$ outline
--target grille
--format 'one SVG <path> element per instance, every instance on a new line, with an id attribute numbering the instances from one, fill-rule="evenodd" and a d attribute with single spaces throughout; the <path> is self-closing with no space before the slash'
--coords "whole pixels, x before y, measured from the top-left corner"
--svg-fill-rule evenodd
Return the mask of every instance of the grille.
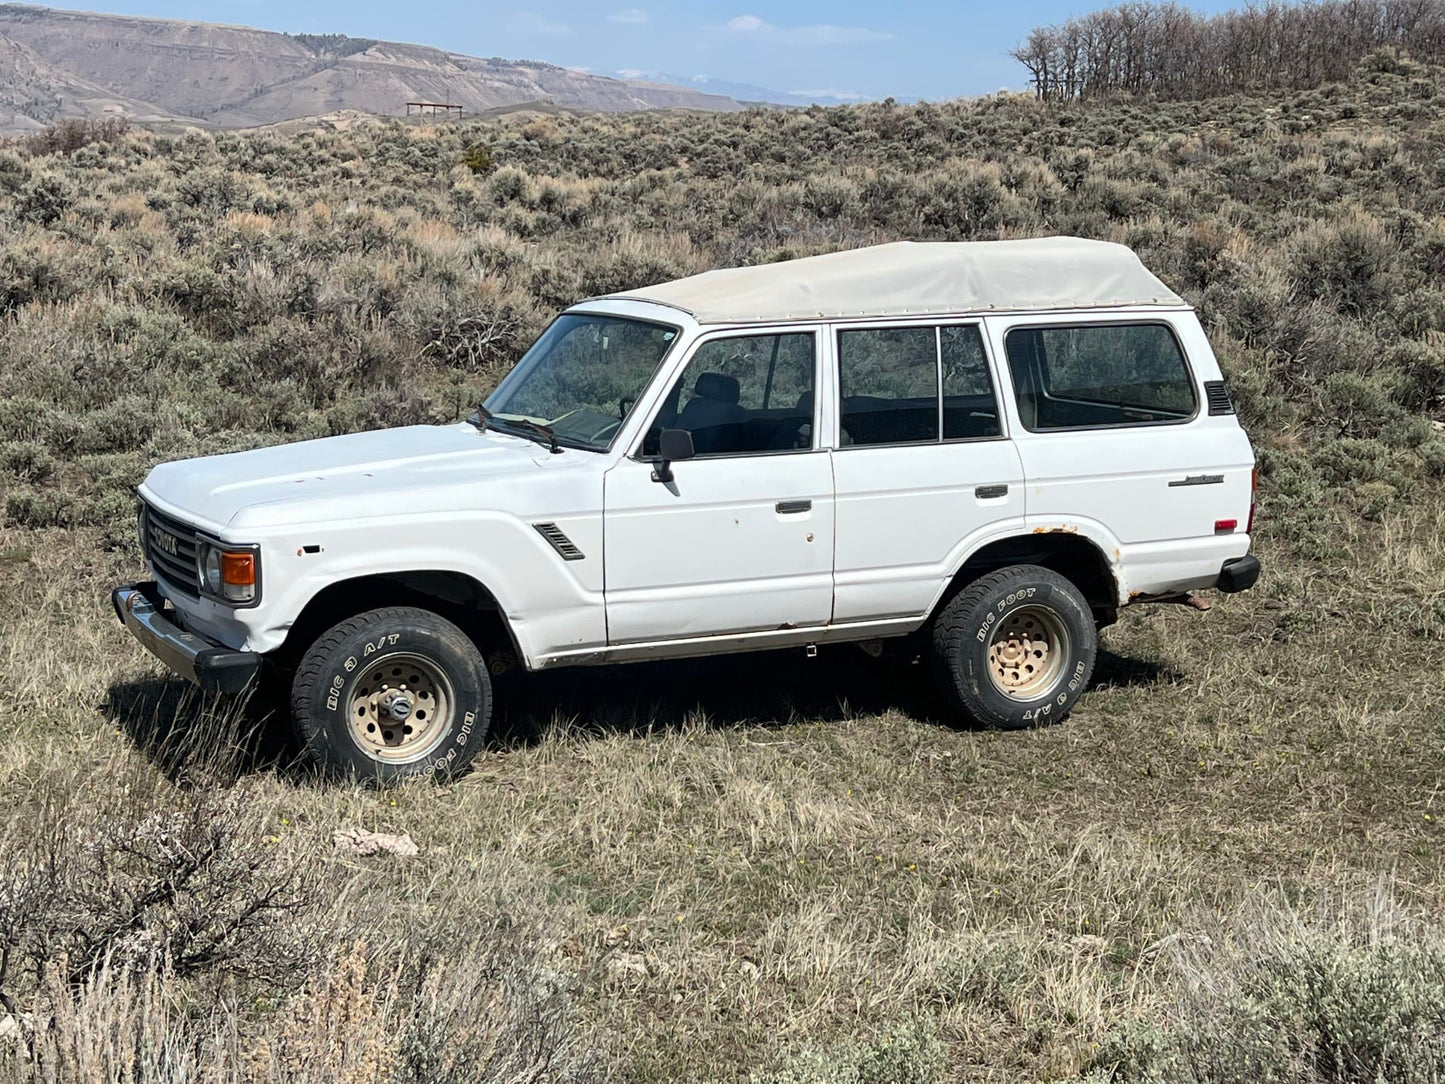
<path id="1" fill-rule="evenodd" d="M 155 574 L 169 585 L 192 597 L 198 596 L 198 575 L 196 563 L 196 540 L 193 528 L 146 505 L 143 520 L 143 546 L 146 558 Z M 174 539 L 174 553 L 166 542 Z"/>
<path id="2" fill-rule="evenodd" d="M 1234 414 L 1235 411 L 1226 386 L 1223 381 L 1206 381 L 1205 388 L 1209 415 L 1221 415 Z"/>
<path id="3" fill-rule="evenodd" d="M 555 523 L 541 523 L 532 525 L 557 551 L 565 560 L 572 561 L 585 559 L 585 555 Z"/>

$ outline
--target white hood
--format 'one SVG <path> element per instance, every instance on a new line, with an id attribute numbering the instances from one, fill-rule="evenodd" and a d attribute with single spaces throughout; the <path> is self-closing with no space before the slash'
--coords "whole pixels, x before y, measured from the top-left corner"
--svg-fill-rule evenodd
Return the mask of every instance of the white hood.
<path id="1" fill-rule="evenodd" d="M 414 426 L 381 430 L 162 464 L 153 469 L 141 487 L 141 494 L 189 523 L 233 536 L 246 529 L 484 506 L 487 490 L 513 480 L 535 480 L 550 452 L 529 440 L 495 433 L 482 433 L 468 423 L 448 426 Z M 588 458 L 586 452 L 570 451 L 556 459 Z"/>

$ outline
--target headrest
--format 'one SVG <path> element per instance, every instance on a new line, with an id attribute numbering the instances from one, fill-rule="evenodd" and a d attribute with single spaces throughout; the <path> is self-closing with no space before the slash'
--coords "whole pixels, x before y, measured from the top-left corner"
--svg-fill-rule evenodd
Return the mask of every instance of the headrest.
<path id="1" fill-rule="evenodd" d="M 698 376 L 694 389 L 695 396 L 729 404 L 738 404 L 740 397 L 740 385 L 736 378 L 716 372 L 704 372 Z"/>

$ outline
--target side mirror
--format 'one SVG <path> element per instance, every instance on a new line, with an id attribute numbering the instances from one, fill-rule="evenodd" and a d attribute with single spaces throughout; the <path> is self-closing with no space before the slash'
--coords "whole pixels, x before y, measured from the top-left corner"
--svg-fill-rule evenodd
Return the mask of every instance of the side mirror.
<path id="1" fill-rule="evenodd" d="M 694 458 L 696 454 L 692 434 L 689 430 L 672 428 L 662 430 L 659 435 L 659 460 L 655 465 L 651 475 L 653 482 L 670 483 L 675 479 L 671 467 L 672 462 Z"/>

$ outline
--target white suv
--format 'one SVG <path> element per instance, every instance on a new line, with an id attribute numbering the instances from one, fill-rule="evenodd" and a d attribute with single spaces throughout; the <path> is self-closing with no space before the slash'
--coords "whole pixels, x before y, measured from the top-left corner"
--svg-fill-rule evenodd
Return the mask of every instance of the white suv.
<path id="1" fill-rule="evenodd" d="M 155 580 L 116 589 L 114 607 L 135 636 L 174 670 L 214 690 L 239 691 L 263 670 L 288 679 L 295 722 L 314 760 L 333 774 L 381 779 L 461 770 L 482 746 L 492 706 L 491 675 L 517 663 L 527 670 L 854 641 L 876 652 L 883 640 L 921 634 L 949 705 L 986 726 L 1021 726 L 1063 718 L 1089 683 L 1099 629 L 1131 602 L 1185 599 L 1195 589 L 1245 590 L 1260 574 L 1250 548 L 1255 462 L 1196 314 L 1123 246 L 1055 238 L 981 243 L 899 243 L 752 268 L 722 270 L 578 304 L 557 318 L 469 422 L 392 429 L 159 465 L 140 487 L 142 544 Z"/>

